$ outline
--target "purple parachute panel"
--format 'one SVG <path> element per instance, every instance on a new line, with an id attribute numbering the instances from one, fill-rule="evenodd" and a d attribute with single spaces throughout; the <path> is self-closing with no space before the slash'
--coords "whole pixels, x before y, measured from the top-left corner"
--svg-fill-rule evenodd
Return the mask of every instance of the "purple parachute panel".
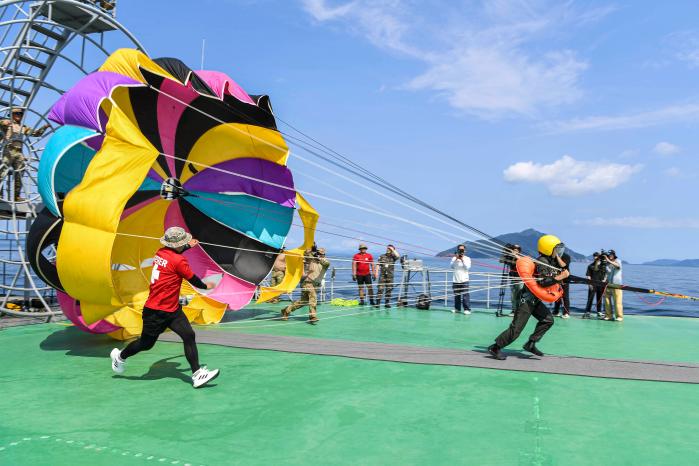
<path id="1" fill-rule="evenodd" d="M 86 76 L 60 98 L 58 102 L 53 106 L 47 118 L 61 125 L 72 125 L 84 127 L 103 133 L 106 117 L 99 108 L 103 100 L 109 96 L 115 87 L 123 85 L 133 86 L 143 84 L 129 77 L 107 71 L 92 73 Z"/>
<path id="2" fill-rule="evenodd" d="M 291 171 L 286 167 L 262 159 L 252 158 L 240 158 L 226 161 L 209 168 L 202 170 L 185 183 L 183 187 L 187 190 L 214 193 L 227 192 L 244 193 L 274 202 L 286 207 L 294 208 L 296 195 Z"/>

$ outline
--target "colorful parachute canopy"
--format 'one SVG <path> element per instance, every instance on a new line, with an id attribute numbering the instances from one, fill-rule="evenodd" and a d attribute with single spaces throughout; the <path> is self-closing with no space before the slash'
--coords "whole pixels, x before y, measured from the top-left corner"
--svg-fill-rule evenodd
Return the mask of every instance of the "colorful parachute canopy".
<path id="1" fill-rule="evenodd" d="M 277 129 L 267 96 L 252 97 L 224 73 L 206 71 L 194 72 L 178 60 L 169 58 L 152 60 L 136 50 L 122 49 L 110 56 L 99 70 L 83 78 L 54 105 L 48 118 L 61 125 L 46 145 L 39 167 L 39 189 L 45 207 L 31 228 L 27 248 L 33 269 L 46 283 L 61 291 L 60 301 L 66 315 L 81 329 L 127 339 L 140 333 L 140 311 L 147 296 L 154 254 L 161 246 L 157 239 L 168 226 L 182 226 L 202 243 L 184 253 L 197 276 L 216 282 L 216 287 L 204 296 L 185 285 L 181 294 L 193 297 L 185 311 L 195 322 L 208 323 L 220 320 L 225 309 L 237 310 L 248 304 L 285 243 L 296 209 L 306 230 L 303 248 L 312 243 L 317 214 L 295 191 L 293 176 L 286 165 L 289 150 Z M 278 288 L 264 290 L 268 297 L 295 287 L 300 276 L 292 265 L 288 277 Z"/>

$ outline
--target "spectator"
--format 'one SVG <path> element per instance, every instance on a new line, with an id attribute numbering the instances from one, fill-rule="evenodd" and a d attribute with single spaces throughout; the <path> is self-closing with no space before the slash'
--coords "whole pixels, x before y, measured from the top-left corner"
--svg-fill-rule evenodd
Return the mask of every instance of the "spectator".
<path id="1" fill-rule="evenodd" d="M 285 250 L 283 247 L 280 252 L 277 256 L 273 265 L 272 273 L 271 277 L 270 286 L 274 287 L 282 283 L 285 275 L 286 269 L 286 259 Z M 271 303 L 279 303 L 281 298 L 277 297 L 269 301 Z"/>
<path id="2" fill-rule="evenodd" d="M 607 286 L 605 292 L 605 315 L 604 320 L 612 320 L 616 316 L 615 320 L 620 322 L 623 321 L 623 293 L 621 289 Z M 607 283 L 615 285 L 622 285 L 622 264 L 616 255 L 615 250 L 611 250 L 606 254 L 601 256 L 601 260 L 606 263 Z"/>
<path id="3" fill-rule="evenodd" d="M 563 311 L 561 317 L 565 319 L 569 318 L 570 308 L 570 295 L 569 297 L 570 283 L 569 278 L 565 278 L 561 283 L 563 290 L 563 295 L 559 300 L 555 302 L 554 307 L 553 316 L 558 316 L 561 305 L 563 305 Z M 569 271 L 569 268 L 571 260 L 570 256 L 565 252 L 560 256 L 556 256 L 557 263 L 561 267 L 563 271 Z"/>
<path id="4" fill-rule="evenodd" d="M 304 270 L 301 281 L 302 293 L 300 299 L 295 301 L 281 311 L 281 319 L 286 321 L 292 312 L 307 305 L 309 306 L 309 316 L 308 323 L 314 325 L 319 321 L 317 314 L 317 290 L 330 264 L 330 263 L 325 257 L 325 249 L 316 249 L 314 245 L 313 249 L 308 249 L 304 251 Z"/>
<path id="5" fill-rule="evenodd" d="M 606 277 L 606 268 L 601 262 L 601 258 L 600 253 L 596 252 L 593 255 L 593 262 L 587 266 L 586 277 L 594 283 L 589 284 L 587 302 L 584 317 L 589 319 L 592 307 L 593 298 L 596 298 L 597 317 L 602 318 L 603 316 L 601 311 L 602 307 L 602 300 L 604 293 Z"/>
<path id="6" fill-rule="evenodd" d="M 373 256 L 367 252 L 368 248 L 365 244 L 359 244 L 359 252 L 353 256 L 352 267 L 352 273 L 353 281 L 357 282 L 359 290 L 359 296 L 360 306 L 365 305 L 365 286 L 368 293 L 371 306 L 378 307 L 374 298 L 374 294 L 372 284 L 372 275 L 376 275 L 375 265 L 373 260 Z"/>
<path id="7" fill-rule="evenodd" d="M 391 307 L 390 303 L 392 295 L 392 291 L 394 286 L 395 262 L 399 260 L 400 256 L 393 245 L 389 244 L 385 254 L 379 256 L 377 271 L 378 275 L 377 304 L 380 305 L 382 299 L 385 299 L 385 308 L 388 309 Z"/>
<path id="8" fill-rule="evenodd" d="M 455 304 L 454 305 L 453 313 L 461 312 L 462 308 L 464 314 L 471 314 L 470 306 L 469 283 L 469 271 L 471 267 L 471 259 L 465 255 L 466 249 L 465 245 L 461 244 L 457 246 L 456 254 L 451 260 L 451 267 L 453 271 L 453 288 Z"/>

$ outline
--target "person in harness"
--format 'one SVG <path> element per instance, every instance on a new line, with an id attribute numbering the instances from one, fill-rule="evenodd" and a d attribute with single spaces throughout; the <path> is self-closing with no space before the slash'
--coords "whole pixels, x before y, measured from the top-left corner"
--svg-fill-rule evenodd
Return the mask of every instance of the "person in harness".
<path id="1" fill-rule="evenodd" d="M 50 126 L 48 124 L 34 130 L 22 124 L 24 109 L 15 106 L 11 111 L 11 119 L 4 119 L 0 120 L 0 128 L 3 132 L 2 162 L 0 165 L 0 198 L 4 197 L 3 192 L 3 182 L 11 168 L 14 175 L 14 202 L 22 202 L 26 199 L 21 198 L 22 182 L 22 173 L 26 166 L 26 160 L 23 153 L 23 145 L 26 137 L 40 137 Z M 8 188 L 8 199 L 10 193 Z"/>
<path id="2" fill-rule="evenodd" d="M 540 357 L 545 355 L 535 346 L 554 323 L 553 317 L 544 302 L 552 303 L 560 299 L 563 295 L 563 290 L 560 283 L 571 275 L 567 269 L 559 270 L 559 259 L 565 251 L 565 245 L 554 235 L 543 235 L 538 242 L 538 250 L 540 255 L 535 262 L 524 256 L 517 259 L 516 268 L 525 285 L 520 301 L 510 326 L 497 337 L 494 344 L 488 347 L 488 351 L 495 359 L 502 360 L 507 359 L 501 350 L 509 345 L 517 339 L 526 325 L 530 316 L 534 316 L 538 322 L 534 331 L 523 347 L 524 350 Z"/>

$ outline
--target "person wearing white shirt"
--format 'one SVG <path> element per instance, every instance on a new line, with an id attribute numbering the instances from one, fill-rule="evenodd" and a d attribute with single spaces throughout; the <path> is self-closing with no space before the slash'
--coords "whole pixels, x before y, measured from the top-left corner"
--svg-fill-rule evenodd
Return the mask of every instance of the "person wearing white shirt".
<path id="1" fill-rule="evenodd" d="M 461 244 L 457 246 L 457 252 L 451 260 L 451 266 L 453 273 L 454 308 L 451 312 L 455 313 L 462 312 L 462 308 L 464 314 L 470 314 L 469 275 L 469 271 L 471 267 L 471 259 L 465 255 L 466 249 L 465 245 Z"/>

